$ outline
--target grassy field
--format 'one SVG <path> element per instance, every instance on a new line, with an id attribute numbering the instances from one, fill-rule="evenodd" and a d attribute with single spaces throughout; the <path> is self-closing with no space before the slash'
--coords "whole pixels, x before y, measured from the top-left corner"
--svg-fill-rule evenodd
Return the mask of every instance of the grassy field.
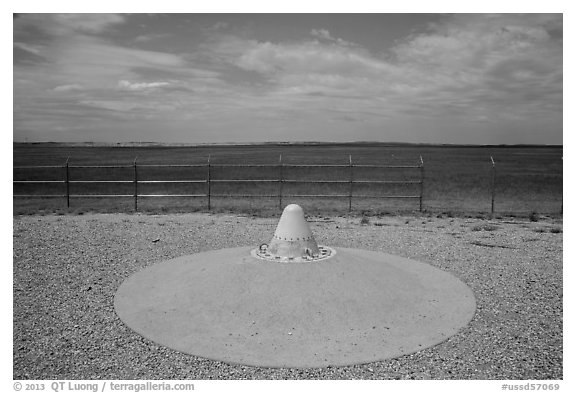
<path id="1" fill-rule="evenodd" d="M 420 165 L 420 155 L 424 162 L 423 208 L 428 212 L 451 214 L 487 214 L 491 209 L 492 172 L 491 155 L 496 163 L 495 182 L 495 212 L 500 215 L 559 214 L 562 209 L 562 147 L 521 146 L 517 147 L 477 147 L 412 145 L 358 144 L 291 145 L 277 144 L 214 146 L 98 146 L 45 143 L 41 144 L 13 144 L 14 180 L 64 180 L 66 169 L 21 169 L 16 167 L 47 165 L 64 165 L 69 156 L 69 180 L 134 180 L 134 167 L 97 169 L 72 168 L 83 165 L 132 165 L 137 157 L 139 181 L 164 180 L 206 180 L 207 167 L 149 167 L 145 165 L 172 164 L 181 165 L 206 164 L 210 155 L 211 195 L 256 194 L 262 197 L 211 197 L 211 208 L 215 211 L 232 211 L 259 214 L 276 214 L 279 207 L 279 197 L 265 197 L 279 194 L 279 182 L 245 183 L 223 183 L 214 180 L 241 179 L 256 179 L 273 180 L 279 178 L 280 166 L 262 167 L 222 168 L 217 165 L 234 164 L 279 164 L 281 155 L 283 164 L 332 164 L 348 165 L 350 155 L 354 165 Z M 97 211 L 102 212 L 133 211 L 135 198 L 93 198 L 88 196 L 71 198 L 69 210 L 65 198 L 13 198 L 14 214 Z M 307 212 L 347 213 L 349 200 L 345 197 L 319 198 L 288 197 L 295 194 L 350 194 L 350 183 L 297 183 L 283 182 L 282 187 L 282 204 L 301 203 Z M 170 212 L 207 211 L 207 197 L 138 197 L 138 210 L 145 212 Z M 367 214 L 419 211 L 419 199 L 384 199 L 355 197 L 352 206 L 353 212 Z M 283 180 L 350 180 L 350 168 L 328 167 L 318 168 L 282 167 Z M 400 180 L 419 181 L 420 169 L 353 168 L 353 180 Z M 206 194 L 207 183 L 138 183 L 138 194 Z M 352 195 L 420 195 L 420 185 L 368 184 L 354 183 Z M 133 183 L 113 184 L 109 183 L 73 184 L 69 185 L 71 194 L 115 194 L 134 195 Z M 65 184 L 14 184 L 13 194 L 66 194 Z"/>

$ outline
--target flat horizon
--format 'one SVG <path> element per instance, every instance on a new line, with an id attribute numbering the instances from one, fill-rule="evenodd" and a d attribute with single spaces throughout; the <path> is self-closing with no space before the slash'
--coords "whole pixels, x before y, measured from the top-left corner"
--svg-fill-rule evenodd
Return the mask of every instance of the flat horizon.
<path id="1" fill-rule="evenodd" d="M 254 142 L 210 142 L 190 143 L 184 142 L 180 143 L 176 142 L 154 142 L 150 141 L 134 142 L 92 142 L 88 141 L 80 142 L 66 142 L 50 141 L 36 142 L 32 141 L 26 142 L 20 142 L 14 141 L 13 144 L 54 144 L 65 145 L 88 146 L 144 146 L 148 145 L 161 146 L 192 146 L 239 146 L 262 145 L 370 145 L 393 146 L 436 146 L 459 147 L 463 146 L 468 147 L 512 147 L 517 146 L 540 147 L 563 147 L 563 144 L 532 144 L 528 143 L 510 144 L 471 144 L 449 143 L 428 143 L 406 142 L 365 141 L 336 142 L 326 141 L 276 141 Z"/>

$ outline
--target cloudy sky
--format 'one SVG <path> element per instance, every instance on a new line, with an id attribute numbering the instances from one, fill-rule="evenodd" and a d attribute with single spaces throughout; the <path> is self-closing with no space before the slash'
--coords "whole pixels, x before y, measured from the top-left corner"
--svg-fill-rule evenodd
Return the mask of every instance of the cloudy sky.
<path id="1" fill-rule="evenodd" d="M 105 14 L 21 14 L 13 19 L 14 141 L 82 141 L 111 142 L 146 141 L 185 143 L 284 141 L 369 141 L 492 144 L 537 143 L 562 144 L 563 71 L 562 66 L 563 19 L 561 14 L 496 15 L 478 14 L 153 14 L 109 15 Z"/>

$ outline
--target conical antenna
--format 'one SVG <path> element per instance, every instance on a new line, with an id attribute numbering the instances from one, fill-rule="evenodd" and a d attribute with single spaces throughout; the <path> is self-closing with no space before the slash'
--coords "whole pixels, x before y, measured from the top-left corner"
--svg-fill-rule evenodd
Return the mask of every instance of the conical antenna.
<path id="1" fill-rule="evenodd" d="M 273 237 L 269 245 L 262 245 L 259 250 L 255 250 L 255 254 L 263 259 L 286 261 L 308 261 L 312 260 L 323 259 L 334 254 L 334 250 L 328 247 L 318 246 L 310 228 L 304 216 L 303 210 L 299 205 L 291 204 L 284 209 Z"/>

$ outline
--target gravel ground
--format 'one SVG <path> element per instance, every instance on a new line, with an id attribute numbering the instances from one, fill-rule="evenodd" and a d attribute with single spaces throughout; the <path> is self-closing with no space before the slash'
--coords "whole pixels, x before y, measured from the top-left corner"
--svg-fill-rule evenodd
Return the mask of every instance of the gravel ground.
<path id="1" fill-rule="evenodd" d="M 117 288 L 130 275 L 150 265 L 170 258 L 215 249 L 268 243 L 278 219 L 224 214 L 142 215 L 118 214 L 111 215 L 96 214 L 75 216 L 16 216 L 13 221 L 14 280 L 13 349 L 13 379 L 20 379 L 328 379 L 563 379 L 562 240 L 562 223 L 561 219 L 543 218 L 536 222 L 509 218 L 491 220 L 419 216 L 393 216 L 371 217 L 364 224 L 359 217 L 308 217 L 318 244 L 381 251 L 422 261 L 452 273 L 472 288 L 478 301 L 476 315 L 466 328 L 440 345 L 400 358 L 361 365 L 315 369 L 271 369 L 228 364 L 187 355 L 159 346 L 132 332 L 115 314 L 112 301 Z"/>

